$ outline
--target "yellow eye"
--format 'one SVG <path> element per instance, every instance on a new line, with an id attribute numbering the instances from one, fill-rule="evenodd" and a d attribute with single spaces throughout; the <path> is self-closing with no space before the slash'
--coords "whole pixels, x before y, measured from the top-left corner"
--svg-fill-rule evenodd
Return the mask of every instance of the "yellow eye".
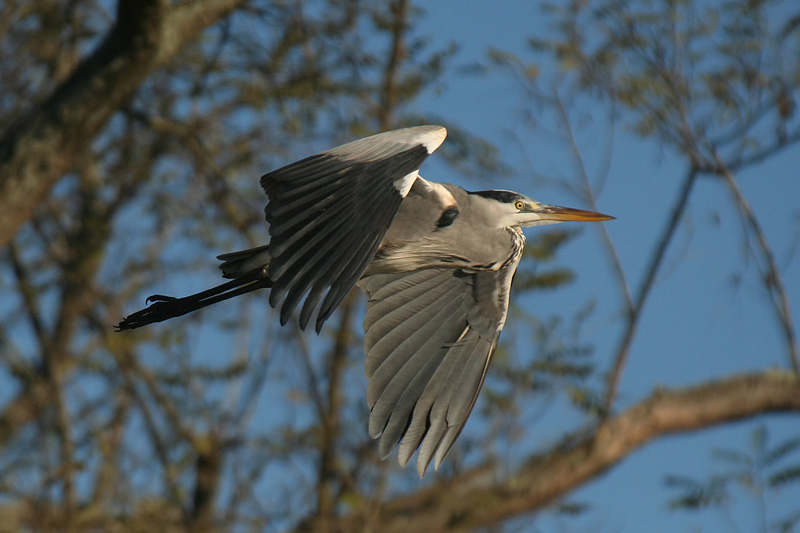
<path id="1" fill-rule="evenodd" d="M 522 201 L 518 201 L 514 203 L 516 209 L 521 210 L 525 208 L 525 203 Z"/>

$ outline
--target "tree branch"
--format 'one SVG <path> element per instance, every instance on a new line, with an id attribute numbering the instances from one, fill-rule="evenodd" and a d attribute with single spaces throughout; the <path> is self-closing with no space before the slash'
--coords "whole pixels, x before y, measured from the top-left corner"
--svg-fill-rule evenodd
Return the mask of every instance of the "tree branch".
<path id="1" fill-rule="evenodd" d="M 791 412 L 800 413 L 800 379 L 791 373 L 772 373 L 737 376 L 685 389 L 660 391 L 616 417 L 603 422 L 588 438 L 577 433 L 558 449 L 547 454 L 530 458 L 515 474 L 500 481 L 489 464 L 407 496 L 399 497 L 384 504 L 376 518 L 369 519 L 359 509 L 325 526 L 330 531 L 358 531 L 367 528 L 381 532 L 408 531 L 468 531 L 540 509 L 622 461 L 626 456 L 649 442 L 670 434 L 692 431 L 770 413 Z M 302 526 L 309 531 L 320 529 L 320 524 L 313 523 Z"/>
<path id="2" fill-rule="evenodd" d="M 697 166 L 692 166 L 687 172 L 679 194 L 672 209 L 670 216 L 654 249 L 643 281 L 637 293 L 633 307 L 629 309 L 629 314 L 625 330 L 622 335 L 617 349 L 614 364 L 607 377 L 607 388 L 604 403 L 604 413 L 606 417 L 611 414 L 616 396 L 620 379 L 633 339 L 636 334 L 638 323 L 648 296 L 654 284 L 656 276 L 667 250 L 685 210 L 698 174 Z"/>
<path id="3" fill-rule="evenodd" d="M 397 95 L 399 70 L 406 54 L 405 43 L 408 21 L 408 0 L 393 0 L 389 7 L 391 14 L 391 33 L 392 39 L 390 53 L 383 77 L 382 101 L 377 111 L 377 117 L 381 130 L 389 129 L 393 124 L 392 114 L 397 105 Z"/>
<path id="4" fill-rule="evenodd" d="M 191 507 L 186 520 L 187 531 L 213 531 L 215 527 L 215 512 L 216 496 L 218 492 L 221 479 L 224 455 L 224 446 L 212 431 L 201 437 L 197 437 L 194 442 L 195 462 L 194 468 L 195 474 L 195 480 Z"/>
<path id="5" fill-rule="evenodd" d="M 119 0 L 117 22 L 97 49 L 82 62 L 65 82 L 40 106 L 34 109 L 17 123 L 9 126 L 0 138 L 0 246 L 7 244 L 22 224 L 28 221 L 58 179 L 82 160 L 82 155 L 109 119 L 151 73 L 174 56 L 183 45 L 196 38 L 200 31 L 234 9 L 243 0 L 208 0 L 185 3 L 175 6 L 165 0 Z"/>
<path id="6" fill-rule="evenodd" d="M 317 489 L 317 514 L 321 517 L 333 517 L 338 502 L 339 470 L 338 460 L 339 442 L 341 431 L 341 412 L 343 408 L 343 375 L 346 368 L 348 347 L 352 345 L 351 332 L 356 299 L 352 291 L 345 300 L 340 310 L 341 320 L 335 336 L 333 349 L 327 359 L 327 368 L 328 382 L 326 398 L 326 408 L 321 419 L 320 459 L 319 460 Z"/>
<path id="7" fill-rule="evenodd" d="M 768 240 L 756 216 L 738 185 L 735 177 L 730 169 L 726 166 L 715 152 L 719 167 L 718 171 L 733 196 L 738 209 L 746 224 L 752 232 L 761 251 L 766 271 L 762 273 L 763 282 L 769 296 L 781 329 L 786 341 L 789 364 L 795 373 L 800 375 L 800 358 L 788 294 Z"/>
<path id="8" fill-rule="evenodd" d="M 582 195 L 592 210 L 599 211 L 594 190 L 591 184 L 583 155 L 580 150 L 570 118 L 563 100 L 557 90 L 554 88 L 552 100 L 565 133 L 572 156 L 578 168 L 578 175 L 580 179 Z M 605 224 L 598 224 L 605 251 L 608 257 L 612 273 L 616 279 L 627 316 L 631 316 L 635 310 L 628 280 L 616 247 Z M 606 166 L 602 176 L 604 181 L 610 167 Z"/>

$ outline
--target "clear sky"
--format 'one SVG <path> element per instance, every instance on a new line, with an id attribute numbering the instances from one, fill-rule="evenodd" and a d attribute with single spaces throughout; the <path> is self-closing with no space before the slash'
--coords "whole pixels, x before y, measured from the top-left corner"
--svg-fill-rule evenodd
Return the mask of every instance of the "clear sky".
<path id="1" fill-rule="evenodd" d="M 620 388 L 620 407 L 641 400 L 659 385 L 678 387 L 772 366 L 786 368 L 786 353 L 762 287 L 757 284 L 752 259 L 744 259 L 742 229 L 726 189 L 710 178 L 701 181 L 651 294 Z M 767 417 L 691 435 L 669 437 L 643 448 L 606 475 L 577 492 L 571 499 L 593 503 L 593 511 L 584 519 L 543 519 L 536 523 L 544 531 L 732 531 L 752 531 L 758 523 L 754 501 L 742 496 L 733 507 L 733 516 L 712 512 L 699 515 L 667 511 L 667 499 L 677 494 L 663 487 L 667 473 L 701 478 L 726 466 L 709 458 L 714 447 L 728 447 L 748 453 L 752 431 L 766 422 L 772 442 L 800 434 L 797 415 Z M 584 207 L 562 190 L 531 179 L 534 174 L 569 176 L 575 166 L 547 133 L 547 117 L 537 132 L 523 127 L 519 118 L 527 105 L 514 81 L 497 73 L 481 77 L 463 75 L 451 68 L 440 92 L 429 94 L 414 104 L 413 110 L 451 122 L 497 143 L 504 161 L 515 169 L 512 181 L 477 184 L 431 162 L 423 167 L 422 176 L 471 188 L 510 188 L 549 203 Z M 608 181 L 598 198 L 599 209 L 618 218 L 607 224 L 632 287 L 636 288 L 684 172 L 684 162 L 652 141 L 644 141 L 621 128 L 616 128 Z M 453 65 L 485 61 L 487 48 L 503 49 L 532 60 L 525 43 L 530 36 L 546 30 L 536 1 L 472 1 L 427 3 L 417 35 L 431 39 L 434 49 L 455 42 L 460 48 Z M 793 317 L 800 317 L 800 270 L 796 250 L 800 236 L 799 183 L 800 151 L 795 148 L 737 176 L 772 245 L 792 302 Z M 622 324 L 616 317 L 621 306 L 595 230 L 588 228 L 559 254 L 559 261 L 575 269 L 579 277 L 570 287 L 525 303 L 533 313 L 574 315 L 589 297 L 597 297 L 597 309 L 582 335 L 595 345 L 595 357 L 601 368 L 607 368 Z M 578 138 L 588 158 L 588 172 L 595 177 L 600 171 L 608 142 L 606 129 L 590 122 Z M 774 519 L 797 507 L 800 491 L 794 488 L 769 505 Z M 559 437 L 557 416 L 540 424 L 544 439 Z M 510 132 L 520 139 L 513 143 Z M 742 283 L 733 283 L 742 274 Z"/>

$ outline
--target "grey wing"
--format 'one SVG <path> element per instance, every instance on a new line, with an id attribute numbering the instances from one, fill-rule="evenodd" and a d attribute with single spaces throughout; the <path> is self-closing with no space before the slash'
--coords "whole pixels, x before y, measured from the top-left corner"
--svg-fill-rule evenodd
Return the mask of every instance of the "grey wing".
<path id="1" fill-rule="evenodd" d="M 370 408 L 369 433 L 374 438 L 380 438 L 379 451 L 382 458 L 387 457 L 399 441 L 399 462 L 404 467 L 419 447 L 418 472 L 422 477 L 433 458 L 437 469 L 465 424 L 481 388 L 507 314 L 510 285 L 518 264 L 518 260 L 495 272 L 468 273 L 450 269 L 430 269 L 398 274 L 381 274 L 364 278 L 359 284 L 369 297 L 365 326 L 366 373 L 369 380 L 367 397 Z"/>
<path id="2" fill-rule="evenodd" d="M 300 316 L 300 326 L 304 328 L 324 295 L 316 320 L 317 331 L 359 279 L 373 257 L 392 221 L 402 200 L 417 177 L 420 164 L 444 141 L 446 129 L 439 126 L 421 126 L 387 132 L 349 143 L 305 159 L 264 175 L 260 181 L 270 200 L 265 210 L 271 237 L 269 248 L 271 258 L 268 273 L 273 285 L 270 295 L 270 304 L 274 307 L 281 305 L 280 322 L 285 324 L 300 301 L 306 297 Z"/>

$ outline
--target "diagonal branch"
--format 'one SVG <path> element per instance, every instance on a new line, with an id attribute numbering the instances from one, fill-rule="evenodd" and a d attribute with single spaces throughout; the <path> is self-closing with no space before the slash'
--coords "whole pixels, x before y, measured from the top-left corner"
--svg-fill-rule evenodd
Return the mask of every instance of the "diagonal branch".
<path id="1" fill-rule="evenodd" d="M 616 396 L 621 375 L 627 359 L 634 336 L 635 337 L 640 317 L 648 296 L 654 284 L 656 275 L 687 206 L 689 198 L 698 174 L 698 169 L 693 165 L 688 171 L 684 179 L 682 187 L 673 207 L 669 218 L 650 258 L 644 279 L 636 295 L 633 306 L 629 310 L 625 330 L 620 339 L 613 366 L 607 377 L 607 388 L 604 403 L 604 412 L 606 416 L 610 415 Z"/>
<path id="2" fill-rule="evenodd" d="M 7 248 L 9 260 L 14 275 L 16 279 L 16 287 L 22 301 L 22 312 L 27 316 L 30 326 L 33 331 L 37 341 L 43 350 L 49 348 L 49 338 L 48 333 L 37 304 L 37 292 L 30 279 L 28 268 L 23 263 L 15 242 L 10 242 Z"/>
<path id="3" fill-rule="evenodd" d="M 769 243 L 754 212 L 741 190 L 732 172 L 715 153 L 718 167 L 717 172 L 723 179 L 728 188 L 732 193 L 738 209 L 755 237 L 761 252 L 766 270 L 763 274 L 763 281 L 769 295 L 786 342 L 790 366 L 796 374 L 800 375 L 800 358 L 798 354 L 798 345 L 788 295 Z"/>
<path id="4" fill-rule="evenodd" d="M 762 414 L 787 412 L 800 413 L 800 378 L 788 372 L 744 375 L 683 389 L 659 391 L 616 417 L 605 421 L 588 437 L 577 434 L 559 449 L 530 459 L 512 476 L 498 480 L 496 472 L 487 464 L 452 479 L 388 502 L 371 519 L 358 510 L 327 524 L 312 523 L 302 524 L 305 530 L 318 531 L 323 527 L 330 531 L 358 531 L 367 529 L 389 533 L 409 531 L 468 531 L 540 509 L 619 463 L 633 451 L 661 437 L 754 417 Z"/>
<path id="5" fill-rule="evenodd" d="M 565 130 L 570 150 L 578 168 L 578 173 L 582 186 L 583 198 L 589 202 L 589 207 L 595 211 L 599 210 L 595 194 L 590 182 L 588 173 L 583 156 L 580 150 L 563 100 L 555 89 L 554 91 L 553 104 L 556 108 L 563 128 Z M 613 274 L 617 281 L 619 292 L 624 303 L 626 313 L 629 317 L 634 312 L 634 305 L 628 281 L 617 250 L 611 238 L 606 224 L 598 224 L 604 247 L 608 256 Z M 609 166 L 605 167 L 603 174 L 603 180 L 607 175 Z"/>
<path id="6" fill-rule="evenodd" d="M 119 0 L 117 12 L 117 22 L 99 46 L 79 65 L 68 79 L 40 106 L 32 110 L 17 123 L 8 126 L 0 138 L 0 246 L 7 244 L 19 228 L 28 220 L 59 178 L 81 161 L 82 155 L 111 117 L 151 73 L 169 60 L 188 42 L 196 38 L 200 31 L 237 7 L 243 0 L 199 0 L 177 4 L 163 0 Z"/>

